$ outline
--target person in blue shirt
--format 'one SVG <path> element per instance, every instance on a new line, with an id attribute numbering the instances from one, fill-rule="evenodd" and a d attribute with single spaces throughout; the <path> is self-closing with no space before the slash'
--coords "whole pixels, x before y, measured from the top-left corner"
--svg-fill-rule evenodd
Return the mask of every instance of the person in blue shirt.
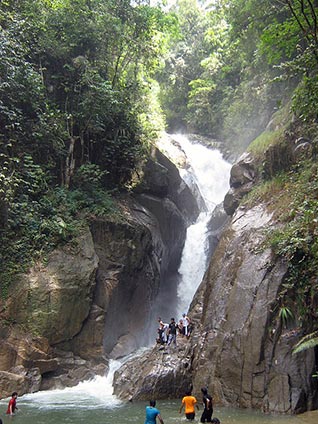
<path id="1" fill-rule="evenodd" d="M 150 405 L 148 406 L 146 406 L 146 415 L 145 424 L 156 424 L 157 417 L 160 423 L 160 424 L 164 424 L 164 422 L 162 418 L 161 417 L 160 412 L 156 407 L 155 409 L 156 403 L 156 401 L 154 400 L 150 400 Z"/>

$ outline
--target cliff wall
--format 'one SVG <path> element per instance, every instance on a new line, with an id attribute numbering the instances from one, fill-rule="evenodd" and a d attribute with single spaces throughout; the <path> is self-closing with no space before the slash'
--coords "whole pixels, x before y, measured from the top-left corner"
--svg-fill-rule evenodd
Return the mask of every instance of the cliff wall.
<path id="1" fill-rule="evenodd" d="M 146 343 L 147 329 L 152 319 L 152 310 L 161 285 L 170 274 L 177 271 L 185 238 L 187 224 L 196 218 L 199 212 L 195 199 L 182 181 L 175 166 L 159 152 L 155 152 L 143 166 L 142 189 L 136 190 L 136 194 L 122 194 L 118 200 L 120 215 L 116 218 L 103 217 L 93 218 L 76 238 L 64 246 L 55 250 L 43 260 L 33 265 L 27 274 L 22 275 L 11 284 L 8 298 L 0 304 L 1 323 L 0 328 L 1 349 L 0 368 L 1 396 L 8 396 L 13 390 L 21 394 L 38 390 L 71 386 L 96 374 L 104 374 L 108 366 L 108 359 L 123 356 Z M 149 173 L 147 169 L 156 170 Z"/>
<path id="2" fill-rule="evenodd" d="M 116 373 L 114 383 L 115 393 L 122 398 L 143 399 L 153 398 L 180 397 L 192 386 L 194 396 L 201 397 L 200 387 L 207 386 L 216 404 L 259 409 L 265 412 L 295 413 L 318 408 L 318 393 L 317 380 L 313 377 L 317 368 L 317 358 L 314 348 L 293 356 L 292 349 L 302 336 L 300 328 L 286 325 L 280 314 L 281 298 L 289 263 L 274 255 L 267 240 L 268 233 L 282 226 L 274 204 L 269 200 L 261 199 L 250 206 L 241 202 L 245 195 L 250 192 L 260 179 L 260 163 L 250 154 L 245 153 L 233 167 L 231 174 L 231 188 L 224 201 L 224 207 L 230 218 L 224 225 L 222 234 L 214 245 L 213 254 L 205 275 L 189 308 L 189 313 L 194 329 L 188 341 L 178 336 L 178 346 L 176 350 L 161 351 L 155 346 L 148 355 L 146 364 L 141 359 L 128 363 Z M 287 142 L 268 146 L 262 165 L 267 178 L 275 175 L 284 169 L 288 169 L 300 159 L 312 160 L 312 149 L 309 142 Z M 167 394 L 167 381 L 171 390 Z M 178 386 L 177 381 L 183 381 Z"/>

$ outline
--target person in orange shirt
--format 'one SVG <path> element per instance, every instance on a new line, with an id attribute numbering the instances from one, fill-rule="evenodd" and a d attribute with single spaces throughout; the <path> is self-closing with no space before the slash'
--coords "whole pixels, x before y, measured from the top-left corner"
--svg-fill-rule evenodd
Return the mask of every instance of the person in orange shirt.
<path id="1" fill-rule="evenodd" d="M 199 406 L 198 408 L 196 397 L 192 396 L 190 391 L 188 391 L 184 397 L 183 397 L 181 406 L 179 412 L 180 414 L 184 406 L 185 408 L 185 413 L 186 417 L 188 420 L 193 421 L 195 417 L 195 405 L 198 410 L 199 410 Z"/>

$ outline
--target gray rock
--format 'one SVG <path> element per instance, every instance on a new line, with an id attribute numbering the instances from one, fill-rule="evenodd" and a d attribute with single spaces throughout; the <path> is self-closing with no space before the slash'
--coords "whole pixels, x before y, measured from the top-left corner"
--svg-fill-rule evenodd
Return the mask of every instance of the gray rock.
<path id="1" fill-rule="evenodd" d="M 114 394 L 125 400 L 148 400 L 152 398 L 159 399 L 178 398 L 182 397 L 191 386 L 192 382 L 191 369 L 191 359 L 184 350 L 184 346 L 175 350 L 172 347 L 170 351 L 160 349 L 159 345 L 136 359 L 136 358 L 124 364 L 114 375 Z"/>
<path id="2" fill-rule="evenodd" d="M 196 325 L 191 340 L 194 354 L 192 363 L 194 389 L 206 384 L 214 396 L 216 402 L 235 406 L 253 408 L 274 412 L 297 412 L 310 408 L 317 396 L 316 391 L 307 381 L 315 366 L 314 353 L 308 351 L 305 355 L 291 356 L 291 348 L 300 337 L 295 333 L 289 339 L 282 328 L 278 313 L 277 300 L 287 268 L 286 264 L 278 261 L 273 262 L 270 249 L 262 247 L 267 228 L 277 225 L 272 216 L 262 204 L 248 210 L 238 209 L 223 234 L 217 247 L 206 275 L 190 307 L 190 314 Z"/>
<path id="3" fill-rule="evenodd" d="M 7 303 L 7 314 L 14 317 L 17 324 L 21 324 L 30 331 L 47 338 L 52 345 L 70 339 L 81 330 L 83 321 L 87 318 L 91 304 L 95 282 L 95 278 L 98 262 L 90 232 L 86 230 L 83 234 L 71 243 L 60 249 L 57 249 L 49 255 L 47 265 L 38 264 L 31 268 L 30 272 L 19 281 L 14 282 L 10 287 L 9 299 Z"/>
<path id="4" fill-rule="evenodd" d="M 228 215 L 232 216 L 238 207 L 242 199 L 246 194 L 250 192 L 253 187 L 255 183 L 257 178 L 257 174 L 253 156 L 249 153 L 244 153 L 232 167 L 230 177 L 230 189 L 226 195 L 224 199 L 223 206 L 225 211 Z"/>

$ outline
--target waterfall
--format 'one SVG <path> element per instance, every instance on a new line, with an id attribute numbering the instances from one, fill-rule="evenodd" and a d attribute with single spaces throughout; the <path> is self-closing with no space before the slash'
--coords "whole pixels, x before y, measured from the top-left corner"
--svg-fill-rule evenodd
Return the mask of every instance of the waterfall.
<path id="1" fill-rule="evenodd" d="M 186 183 L 190 181 L 194 181 L 199 189 L 207 208 L 201 212 L 196 222 L 188 228 L 185 244 L 179 269 L 180 278 L 177 291 L 178 300 L 177 309 L 177 316 L 181 317 L 182 313 L 186 312 L 198 287 L 201 282 L 206 269 L 208 245 L 207 232 L 207 225 L 213 211 L 217 205 L 223 201 L 225 195 L 229 188 L 229 179 L 231 164 L 224 160 L 221 153 L 216 149 L 210 149 L 200 144 L 191 143 L 186 136 L 181 135 L 177 135 L 172 138 L 177 141 L 185 154 L 187 159 L 188 165 L 187 169 L 180 169 L 180 174 Z"/>
<path id="2" fill-rule="evenodd" d="M 229 188 L 229 176 L 231 165 L 222 158 L 222 154 L 217 149 L 211 150 L 199 144 L 193 144 L 185 136 L 177 135 L 174 138 L 180 146 L 187 158 L 187 165 L 186 169 L 180 166 L 180 174 L 184 180 L 191 187 L 195 183 L 199 190 L 204 201 L 200 203 L 203 210 L 195 223 L 188 228 L 186 240 L 179 270 L 180 280 L 178 287 L 178 294 L 177 317 L 181 317 L 182 313 L 187 311 L 197 288 L 201 281 L 206 268 L 207 256 L 207 224 L 212 212 L 216 206 L 223 201 L 224 196 Z M 91 414 L 100 410 L 117 408 L 122 406 L 122 402 L 112 394 L 113 390 L 112 384 L 114 372 L 126 361 L 143 353 L 146 348 L 142 348 L 137 352 L 124 358 L 120 361 L 111 361 L 108 376 L 96 376 L 93 380 L 81 382 L 75 387 L 58 390 L 52 390 L 28 394 L 19 399 L 19 403 L 23 406 L 37 408 L 37 404 L 41 410 L 64 411 L 70 411 L 77 410 L 82 411 L 89 410 Z M 171 144 L 170 148 L 177 148 Z"/>

